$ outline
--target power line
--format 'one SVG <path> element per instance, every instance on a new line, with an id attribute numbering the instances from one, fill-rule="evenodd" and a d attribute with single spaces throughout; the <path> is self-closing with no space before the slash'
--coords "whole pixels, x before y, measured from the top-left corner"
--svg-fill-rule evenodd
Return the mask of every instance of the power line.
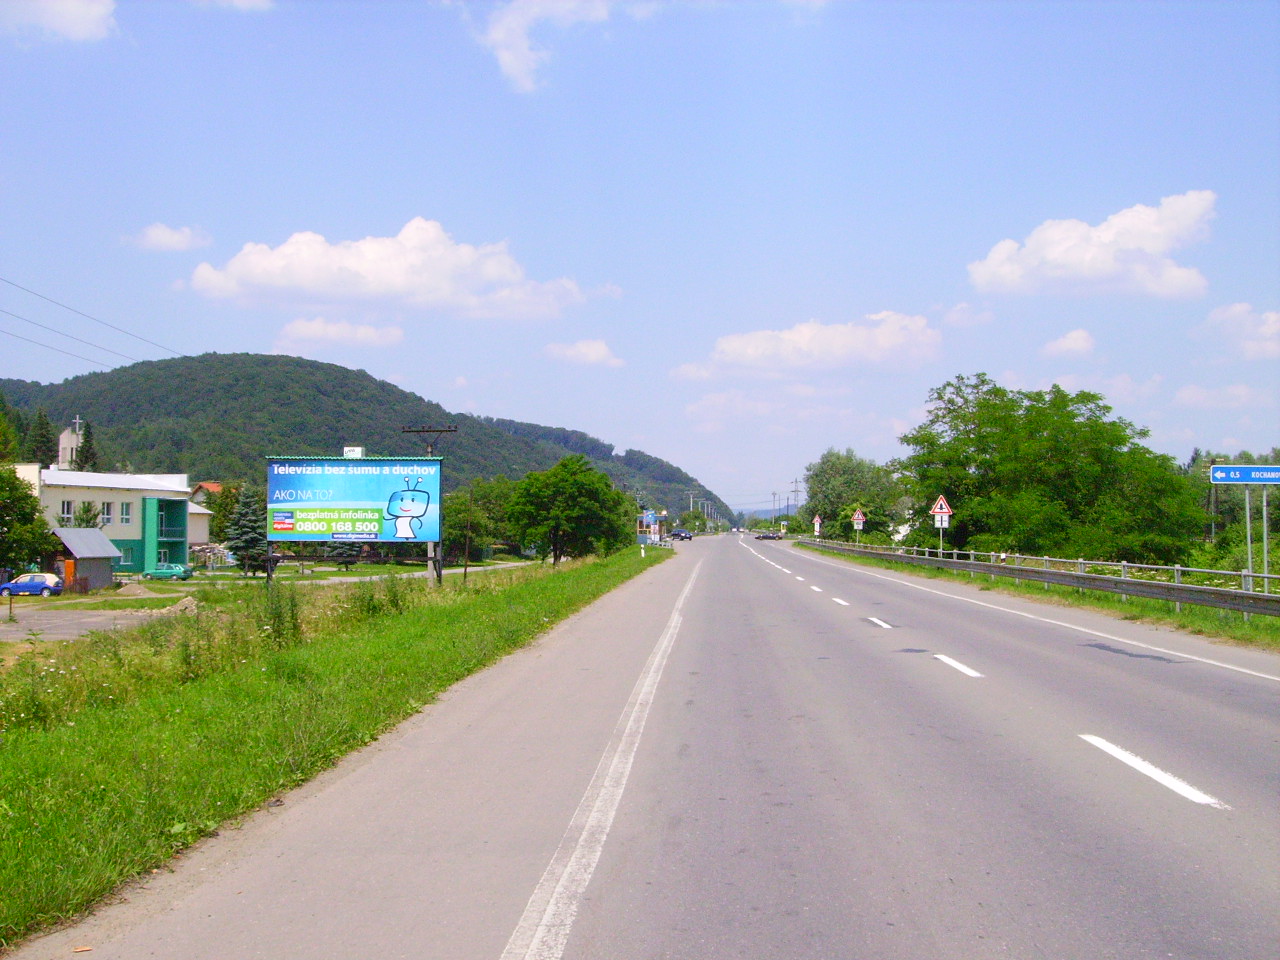
<path id="1" fill-rule="evenodd" d="M 107 327 L 116 331 L 179 357 L 184 355 L 177 351 L 137 335 L 51 298 L 21 285 L 4 277 L 0 277 L 0 281 L 55 305 Z"/>
<path id="2" fill-rule="evenodd" d="M 84 360 L 101 368 L 106 369 L 105 365 L 100 361 L 88 358 L 30 339 L 5 330 L 0 330 L 0 332 L 17 339 L 79 359 Z"/>
<path id="3" fill-rule="evenodd" d="M 63 332 L 7 310 L 0 308 L 0 312 L 54 333 L 106 352 L 111 353 L 129 360 L 137 362 L 138 359 Z"/>

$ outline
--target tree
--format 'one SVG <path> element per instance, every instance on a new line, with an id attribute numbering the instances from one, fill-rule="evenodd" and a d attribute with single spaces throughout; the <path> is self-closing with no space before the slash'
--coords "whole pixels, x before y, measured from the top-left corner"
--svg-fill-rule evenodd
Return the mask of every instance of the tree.
<path id="1" fill-rule="evenodd" d="M 70 526 L 76 528 L 100 528 L 104 525 L 101 520 L 101 510 L 97 503 L 90 501 L 81 501 L 76 508 Z"/>
<path id="2" fill-rule="evenodd" d="M 224 545 L 234 554 L 245 572 L 265 570 L 269 547 L 267 539 L 267 510 L 265 493 L 246 484 L 240 489 L 236 507 L 228 524 Z"/>
<path id="3" fill-rule="evenodd" d="M 492 545 L 492 524 L 482 505 L 476 502 L 474 491 L 469 485 L 443 495 L 443 506 L 442 553 L 446 563 L 456 562 L 465 557 L 473 561 L 481 550 Z"/>
<path id="4" fill-rule="evenodd" d="M 676 524 L 677 528 L 681 528 L 694 532 L 705 532 L 707 525 L 706 517 L 700 511 L 694 510 L 688 510 L 681 514 Z"/>
<path id="5" fill-rule="evenodd" d="M 1084 391 L 1072 395 L 1056 385 L 1046 391 L 1012 391 L 999 386 L 984 374 L 961 376 L 930 392 L 930 413 L 925 423 L 899 438 L 913 453 L 899 462 L 913 500 L 914 540 L 934 543 L 929 506 L 943 494 L 955 511 L 946 539 L 952 547 L 1171 564 L 1185 558 L 1203 521 L 1194 486 L 1171 458 L 1157 454 L 1137 442 L 1148 434 L 1122 418 L 1114 418 L 1100 395 Z"/>
<path id="6" fill-rule="evenodd" d="M 95 444 L 92 425 L 86 421 L 72 464 L 72 469 L 79 471 L 94 472 L 102 472 L 101 460 Z"/>
<path id="7" fill-rule="evenodd" d="M 862 509 L 867 518 L 863 530 L 868 533 L 879 532 L 888 535 L 903 521 L 902 506 L 903 488 L 891 469 L 856 455 L 851 448 L 842 453 L 830 448 L 816 462 L 806 466 L 805 477 L 807 500 L 799 512 L 802 524 L 811 525 L 815 514 L 822 517 L 824 536 L 853 538 L 852 514 L 857 509 Z"/>
<path id="8" fill-rule="evenodd" d="M 593 468 L 584 455 L 576 454 L 565 458 L 548 471 L 530 473 L 518 483 L 508 506 L 508 518 L 522 543 L 535 547 L 541 557 L 551 556 L 554 565 L 562 558 L 616 550 L 631 540 L 633 526 L 634 502 L 624 494 L 614 489 L 606 476 Z"/>
<path id="9" fill-rule="evenodd" d="M 29 484 L 19 477 L 13 467 L 0 467 L 0 568 L 13 571 L 19 570 L 38 560 L 41 556 L 56 551 L 58 544 L 46 521 L 39 501 Z"/>
<path id="10" fill-rule="evenodd" d="M 211 511 L 210 524 L 210 537 L 213 542 L 224 543 L 229 525 L 239 500 L 240 492 L 244 485 L 244 481 L 229 481 L 223 483 L 220 491 L 216 493 L 208 493 L 204 506 Z"/>
<path id="11" fill-rule="evenodd" d="M 2 394 L 0 394 L 0 464 L 17 462 L 21 451 L 20 433 L 14 420 L 13 413 Z"/>
<path id="12" fill-rule="evenodd" d="M 24 455 L 28 462 L 37 462 L 42 469 L 58 463 L 58 440 L 51 423 L 43 408 L 39 408 L 26 438 Z"/>

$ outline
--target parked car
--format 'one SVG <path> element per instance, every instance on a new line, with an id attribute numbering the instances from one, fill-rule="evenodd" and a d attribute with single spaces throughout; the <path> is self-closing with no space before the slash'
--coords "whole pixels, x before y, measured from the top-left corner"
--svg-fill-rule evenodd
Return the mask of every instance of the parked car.
<path id="1" fill-rule="evenodd" d="M 693 540 L 693 534 L 689 531 L 685 529 L 676 529 L 672 531 L 671 538 L 673 540 Z"/>
<path id="2" fill-rule="evenodd" d="M 143 579 L 175 579 L 188 580 L 192 575 L 193 569 L 188 565 L 173 563 L 158 563 L 154 569 L 146 571 L 142 574 Z"/>
<path id="3" fill-rule="evenodd" d="M 7 597 L 11 595 L 38 595 L 46 597 L 53 595 L 61 595 L 63 588 L 63 580 L 55 574 L 49 573 L 28 573 L 19 576 L 10 581 L 0 585 L 0 597 Z"/>

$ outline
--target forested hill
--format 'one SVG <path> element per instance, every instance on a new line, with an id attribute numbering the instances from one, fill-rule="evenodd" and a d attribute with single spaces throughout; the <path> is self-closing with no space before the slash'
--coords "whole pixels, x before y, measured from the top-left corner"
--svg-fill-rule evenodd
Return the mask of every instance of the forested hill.
<path id="1" fill-rule="evenodd" d="M 667 508 L 674 517 L 691 508 L 690 503 L 706 499 L 716 506 L 722 519 L 729 520 L 734 514 L 726 504 L 686 472 L 670 463 L 638 450 L 628 449 L 624 454 L 616 454 L 613 446 L 581 431 L 545 426 L 506 419 L 482 417 L 483 422 L 496 427 L 515 437 L 537 442 L 560 453 L 579 453 L 593 460 L 601 470 L 630 492 L 639 494 L 647 507 Z"/>
<path id="2" fill-rule="evenodd" d="M 650 504 L 678 512 L 691 488 L 697 497 L 710 497 L 703 487 L 671 464 L 631 450 L 623 457 L 613 456 L 611 446 L 574 431 L 536 427 L 547 434 L 534 436 L 498 426 L 499 421 L 448 412 L 443 407 L 363 372 L 297 357 L 250 354 L 206 354 L 200 356 L 145 362 L 50 384 L 0 379 L 0 395 L 29 417 L 42 407 L 60 431 L 77 415 L 92 424 L 96 444 L 108 468 L 144 472 L 184 472 L 196 480 L 221 480 L 263 476 L 266 456 L 338 456 L 345 445 L 364 445 L 369 455 L 409 455 L 425 451 L 423 437 L 402 434 L 402 427 L 458 425 L 458 432 L 440 437 L 435 452 L 445 458 L 446 489 L 479 477 L 502 475 L 517 479 L 531 470 L 547 469 L 569 452 L 585 452 L 602 470 L 646 497 Z M 590 441 L 596 453 L 586 451 L 576 437 Z"/>

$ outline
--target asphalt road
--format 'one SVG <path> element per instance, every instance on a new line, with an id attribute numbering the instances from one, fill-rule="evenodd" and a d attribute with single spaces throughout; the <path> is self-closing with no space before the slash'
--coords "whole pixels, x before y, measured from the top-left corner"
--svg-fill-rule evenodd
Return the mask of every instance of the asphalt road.
<path id="1" fill-rule="evenodd" d="M 84 945 L 98 958 L 486 958 L 699 958 L 984 960 L 988 958 L 1260 960 L 1280 953 L 1280 753 L 1280 658 L 1087 613 L 831 561 L 779 544 L 724 537 L 679 545 L 677 556 L 456 689 L 391 735 L 239 828 L 224 832 L 84 923 L 27 945 L 18 960 L 67 956 Z"/>

